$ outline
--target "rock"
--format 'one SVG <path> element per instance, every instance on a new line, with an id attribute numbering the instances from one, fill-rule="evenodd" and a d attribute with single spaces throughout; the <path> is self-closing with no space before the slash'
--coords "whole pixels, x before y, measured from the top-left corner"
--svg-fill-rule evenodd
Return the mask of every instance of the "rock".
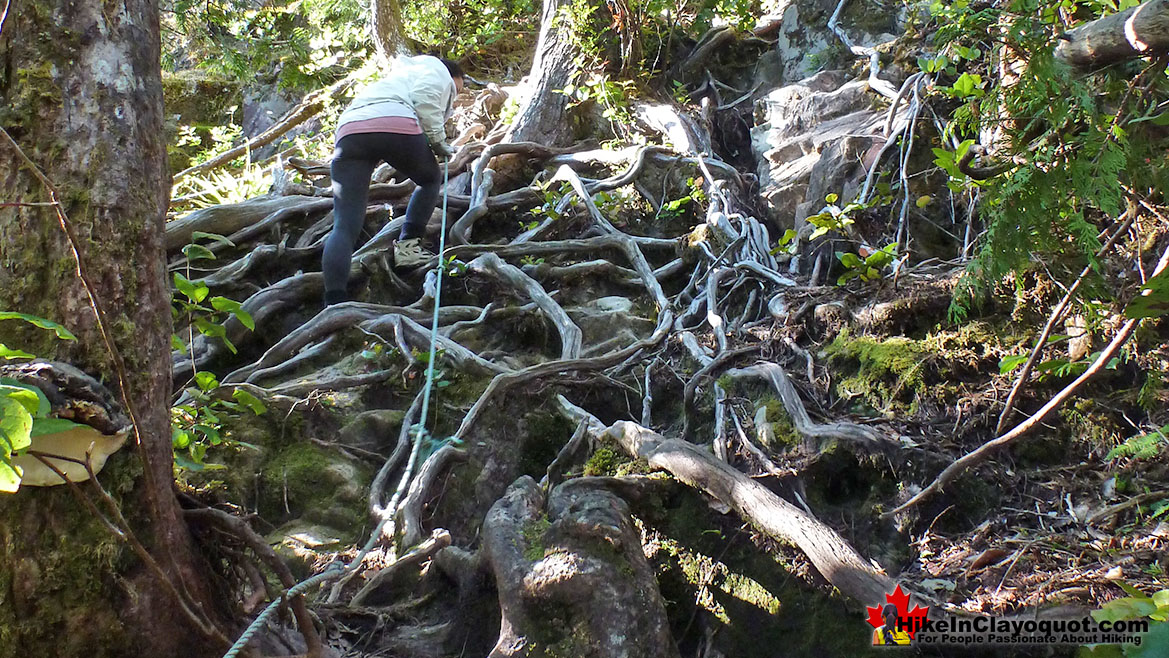
<path id="1" fill-rule="evenodd" d="M 654 319 L 639 316 L 634 313 L 634 305 L 631 300 L 618 296 L 606 296 L 580 306 L 569 307 L 565 309 L 569 316 L 581 329 L 586 347 L 581 356 L 589 356 L 595 353 L 621 348 L 630 344 L 652 332 L 655 326 Z"/>
<path id="2" fill-rule="evenodd" d="M 375 452 L 383 450 L 396 444 L 405 413 L 401 410 L 377 409 L 360 413 L 350 422 L 341 429 L 338 437 L 340 444 Z"/>
<path id="3" fill-rule="evenodd" d="M 752 142 L 758 158 L 761 195 L 766 201 L 770 218 L 782 227 L 798 227 L 807 216 L 816 212 L 824 205 L 824 197 L 830 193 L 840 194 L 841 202 L 849 201 L 859 190 L 867 171 L 862 161 L 871 165 L 875 152 L 886 141 L 882 133 L 886 113 L 870 109 L 874 97 L 863 80 L 846 81 L 846 74 L 840 71 L 828 71 L 773 91 L 761 101 L 765 121 L 752 130 Z"/>

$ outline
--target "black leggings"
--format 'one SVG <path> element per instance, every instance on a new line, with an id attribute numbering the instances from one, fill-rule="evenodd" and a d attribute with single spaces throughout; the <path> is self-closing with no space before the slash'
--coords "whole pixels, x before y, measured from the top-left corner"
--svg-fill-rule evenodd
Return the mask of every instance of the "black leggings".
<path id="1" fill-rule="evenodd" d="M 322 264 L 326 296 L 335 298 L 346 293 L 352 254 L 364 222 L 372 171 L 384 160 L 402 175 L 410 178 L 417 186 L 409 201 L 400 239 L 422 237 L 441 191 L 441 176 L 438 164 L 425 136 L 393 133 L 358 133 L 345 136 L 337 142 L 331 168 L 332 187 L 334 202 L 334 221 L 333 228 L 325 243 Z"/>

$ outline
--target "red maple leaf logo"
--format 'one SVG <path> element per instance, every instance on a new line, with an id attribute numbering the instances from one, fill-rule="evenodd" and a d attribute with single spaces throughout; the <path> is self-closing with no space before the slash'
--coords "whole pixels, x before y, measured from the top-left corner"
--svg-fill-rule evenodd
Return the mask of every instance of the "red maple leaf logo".
<path id="1" fill-rule="evenodd" d="M 913 610 L 908 609 L 910 598 L 899 585 L 892 594 L 886 594 L 886 603 L 895 605 L 898 612 L 898 626 L 908 634 L 911 640 L 928 618 L 928 609 L 915 604 Z M 866 607 L 868 614 L 868 623 L 874 628 L 880 628 L 884 626 L 885 622 L 883 615 L 884 604 L 876 607 Z"/>

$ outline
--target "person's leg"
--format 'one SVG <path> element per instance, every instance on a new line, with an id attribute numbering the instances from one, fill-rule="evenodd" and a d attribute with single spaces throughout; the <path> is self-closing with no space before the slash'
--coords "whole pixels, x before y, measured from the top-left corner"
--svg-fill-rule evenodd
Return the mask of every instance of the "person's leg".
<path id="1" fill-rule="evenodd" d="M 384 159 L 400 173 L 415 182 L 417 186 L 411 197 L 407 207 L 405 221 L 400 234 L 400 239 L 420 238 L 424 235 L 427 223 L 436 206 L 441 192 L 442 178 L 438 163 L 424 135 L 411 135 L 393 134 L 393 147 L 382 154 Z"/>
<path id="2" fill-rule="evenodd" d="M 333 228 L 325 243 L 322 259 L 322 269 L 325 285 L 325 304 L 337 303 L 346 299 L 351 257 L 364 222 L 371 176 L 378 160 L 369 158 L 364 142 L 371 134 L 351 134 L 338 141 L 331 167 L 332 188 L 334 201 L 334 219 Z"/>

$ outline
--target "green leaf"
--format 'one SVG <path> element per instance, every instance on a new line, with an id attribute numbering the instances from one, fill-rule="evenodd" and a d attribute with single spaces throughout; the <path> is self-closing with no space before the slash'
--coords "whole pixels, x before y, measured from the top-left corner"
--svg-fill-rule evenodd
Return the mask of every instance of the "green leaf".
<path id="1" fill-rule="evenodd" d="M 215 243 L 222 244 L 229 247 L 235 247 L 234 243 L 226 237 L 220 234 L 197 231 L 193 231 L 191 236 L 192 242 L 202 239 L 208 239 Z"/>
<path id="2" fill-rule="evenodd" d="M 174 427 L 172 430 L 172 446 L 176 449 L 185 449 L 191 444 L 191 434 L 185 430 Z"/>
<path id="3" fill-rule="evenodd" d="M 35 418 L 31 430 L 31 437 L 57 433 L 67 431 L 76 427 L 81 427 L 81 424 L 66 419 L 56 418 Z"/>
<path id="4" fill-rule="evenodd" d="M 76 336 L 60 324 L 43 318 L 26 314 L 6 311 L 0 311 L 0 320 L 13 319 L 17 319 L 22 320 L 40 328 L 54 331 L 57 337 L 64 340 L 77 341 Z"/>
<path id="5" fill-rule="evenodd" d="M 251 393 L 241 388 L 236 388 L 233 393 L 233 398 L 245 406 L 257 415 L 262 415 L 268 410 L 261 400 Z"/>
<path id="6" fill-rule="evenodd" d="M 196 472 L 203 470 L 204 468 L 203 464 L 187 457 L 183 453 L 175 452 L 174 457 L 176 466 L 183 469 Z"/>
<path id="7" fill-rule="evenodd" d="M 203 246 L 195 244 L 188 244 L 182 248 L 182 253 L 187 257 L 189 261 L 204 259 L 212 260 L 216 259 L 215 254 L 209 249 Z"/>
<path id="8" fill-rule="evenodd" d="M 219 385 L 219 382 L 213 373 L 206 371 L 200 371 L 195 374 L 195 381 L 199 388 L 204 391 L 207 391 L 212 389 Z"/>
<path id="9" fill-rule="evenodd" d="M 838 253 L 837 255 L 842 264 L 850 269 L 854 269 L 862 265 L 863 263 L 857 254 L 850 252 L 845 253 Z"/>
<path id="10" fill-rule="evenodd" d="M 50 411 L 50 402 L 44 393 L 37 387 L 33 385 L 23 383 L 15 379 L 6 377 L 0 377 L 0 388 L 8 387 L 22 390 L 26 395 L 21 395 L 21 400 L 26 406 L 31 414 L 35 417 L 40 417 L 47 416 Z"/>
<path id="11" fill-rule="evenodd" d="M 188 279 L 180 273 L 176 272 L 174 275 L 175 284 L 177 289 L 192 302 L 199 303 L 203 301 L 209 292 L 208 287 L 201 283 L 196 284 Z"/>
<path id="12" fill-rule="evenodd" d="M 172 334 L 171 339 L 171 346 L 173 350 L 182 351 L 186 350 L 186 344 L 182 340 L 177 334 Z"/>
<path id="13" fill-rule="evenodd" d="M 835 204 L 839 198 L 839 195 L 836 193 L 829 193 L 825 198 L 825 202 L 828 204 Z"/>
<path id="14" fill-rule="evenodd" d="M 231 313 L 237 312 L 241 309 L 241 305 L 239 302 L 220 296 L 216 296 L 209 300 L 213 308 L 219 311 Z"/>
<path id="15" fill-rule="evenodd" d="M 1133 620 L 1142 618 L 1156 612 L 1158 606 L 1149 598 L 1139 598 L 1127 597 L 1113 600 L 1107 603 L 1100 610 L 1091 612 L 1092 617 L 1098 621 L 1108 621 L 1113 622 L 1123 620 Z"/>
<path id="16" fill-rule="evenodd" d="M 1162 658 L 1169 655 L 1169 623 L 1162 622 L 1150 625 L 1150 630 L 1143 634 L 1141 645 L 1137 646 L 1126 645 L 1125 654 L 1131 658 Z"/>
<path id="17" fill-rule="evenodd" d="M 8 347 L 2 343 L 0 343 L 0 358 L 10 359 L 25 358 L 35 358 L 35 356 L 26 352 L 16 349 Z"/>
<path id="18" fill-rule="evenodd" d="M 999 368 L 1000 374 L 1006 374 L 1016 369 L 1025 363 L 1028 358 L 1028 355 L 1014 355 L 1002 358 L 999 363 Z"/>
<path id="19" fill-rule="evenodd" d="M 25 449 L 31 445 L 31 430 L 33 422 L 33 416 L 23 402 L 15 399 L 6 393 L 0 393 L 0 455 L 6 458 L 12 453 Z"/>
<path id="20" fill-rule="evenodd" d="M 1125 309 L 1125 315 L 1131 319 L 1139 319 L 1159 316 L 1169 313 L 1169 269 L 1148 280 L 1141 290 L 1141 294 L 1132 300 Z"/>
<path id="21" fill-rule="evenodd" d="M 9 458 L 0 451 L 0 492 L 7 493 L 14 493 L 19 490 L 20 483 L 23 475 L 21 468 L 12 463 Z"/>
<path id="22" fill-rule="evenodd" d="M 1149 598 L 1138 588 L 1124 581 L 1117 580 L 1116 583 L 1118 587 L 1131 597 L 1142 599 Z"/>
<path id="23" fill-rule="evenodd" d="M 958 96 L 963 98 L 974 95 L 979 97 L 984 93 L 981 88 L 983 84 L 981 76 L 977 74 L 963 73 L 955 82 L 952 88 Z"/>

